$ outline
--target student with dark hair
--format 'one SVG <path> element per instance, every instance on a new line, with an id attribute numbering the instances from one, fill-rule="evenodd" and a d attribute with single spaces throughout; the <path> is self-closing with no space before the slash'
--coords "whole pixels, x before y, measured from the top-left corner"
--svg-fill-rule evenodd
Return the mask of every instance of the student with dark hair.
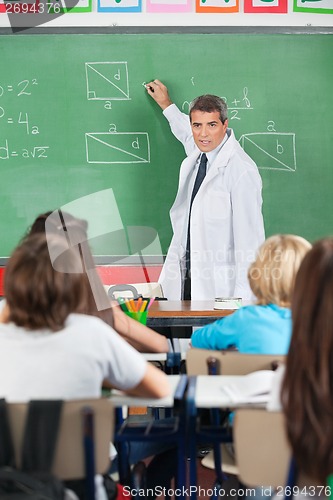
<path id="1" fill-rule="evenodd" d="M 285 415 L 287 434 L 299 472 L 311 479 L 311 484 L 325 485 L 329 476 L 333 473 L 333 428 L 332 424 L 333 410 L 333 238 L 326 238 L 314 244 L 312 249 L 304 259 L 297 275 L 292 305 L 293 332 L 289 352 L 287 358 L 281 393 L 283 411 Z"/>
<path id="2" fill-rule="evenodd" d="M 75 399 L 100 397 L 102 384 L 107 380 L 110 386 L 140 397 L 164 397 L 170 393 L 170 387 L 165 373 L 146 361 L 144 357 L 119 336 L 116 331 L 99 318 L 86 314 L 88 300 L 91 295 L 90 284 L 82 270 L 81 256 L 76 247 L 68 247 L 65 237 L 53 234 L 33 234 L 23 240 L 14 251 L 6 268 L 5 283 L 6 302 L 0 315 L 0 396 L 10 401 L 27 401 L 33 399 Z M 149 485 L 155 480 L 156 465 L 166 462 L 165 458 L 171 456 L 169 469 L 160 468 L 160 481 L 163 486 L 168 484 L 175 471 L 175 450 L 164 451 L 170 447 L 168 443 L 157 451 L 166 452 L 154 458 L 147 475 Z M 133 445 L 134 452 L 148 452 L 149 448 L 142 448 Z M 153 454 L 149 453 L 138 458 Z"/>
<path id="3" fill-rule="evenodd" d="M 85 273 L 85 280 L 89 281 L 88 292 L 86 299 L 84 313 L 95 316 L 100 318 L 115 329 L 127 342 L 141 352 L 168 352 L 169 348 L 166 337 L 154 331 L 123 313 L 117 303 L 113 303 L 111 308 L 111 303 L 106 295 L 92 257 L 88 242 L 88 225 L 86 220 L 77 218 L 68 213 L 57 211 L 51 211 L 41 214 L 36 218 L 25 237 L 29 236 L 36 233 L 66 235 L 66 239 L 72 243 L 79 242 L 82 254 L 84 260 L 83 265 Z M 101 303 L 103 308 L 98 307 Z"/>
<path id="4" fill-rule="evenodd" d="M 6 301 L 2 316 L 3 322 L 0 326 L 0 395 L 8 399 L 20 401 L 42 398 L 65 398 L 99 397 L 103 380 L 107 379 L 113 387 L 122 389 L 132 394 L 160 397 L 166 395 L 169 391 L 168 381 L 163 373 L 152 365 L 146 363 L 143 357 L 127 343 L 108 325 L 98 318 L 85 314 L 87 301 L 90 293 L 89 282 L 81 271 L 81 262 L 76 248 L 68 248 L 63 238 L 56 235 L 49 236 L 48 241 L 44 234 L 36 234 L 24 239 L 14 251 L 7 265 L 4 284 Z M 52 264 L 50 258 L 50 252 L 59 255 L 59 260 Z M 23 370 L 24 381 L 19 377 Z"/>

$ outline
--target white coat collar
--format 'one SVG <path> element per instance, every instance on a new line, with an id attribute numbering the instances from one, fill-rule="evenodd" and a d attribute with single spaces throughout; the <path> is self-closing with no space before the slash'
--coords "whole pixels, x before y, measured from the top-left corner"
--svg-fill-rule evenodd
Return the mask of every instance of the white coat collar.
<path id="1" fill-rule="evenodd" d="M 207 174 L 203 182 L 204 185 L 213 178 L 219 173 L 219 169 L 226 167 L 229 161 L 234 145 L 235 137 L 232 129 L 227 129 L 228 139 L 223 145 L 207 171 Z M 201 154 L 199 148 L 196 148 L 193 153 L 186 158 L 183 162 L 180 170 L 179 185 L 179 190 L 183 189 L 182 188 L 194 169 L 198 159 L 198 155 Z"/>

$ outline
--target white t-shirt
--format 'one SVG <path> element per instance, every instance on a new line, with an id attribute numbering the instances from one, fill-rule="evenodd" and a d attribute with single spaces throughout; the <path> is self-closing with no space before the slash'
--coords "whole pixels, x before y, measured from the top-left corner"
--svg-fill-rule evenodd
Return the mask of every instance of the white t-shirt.
<path id="1" fill-rule="evenodd" d="M 72 314 L 67 319 L 64 329 L 57 332 L 46 330 L 30 331 L 12 324 L 0 324 L 0 397 L 6 398 L 8 402 L 19 401 L 27 401 L 31 399 L 76 399 L 101 397 L 101 386 L 103 379 L 108 379 L 112 385 L 123 390 L 135 387 L 142 381 L 146 368 L 146 362 L 142 355 L 128 344 L 110 327 L 99 318 L 78 314 Z"/>

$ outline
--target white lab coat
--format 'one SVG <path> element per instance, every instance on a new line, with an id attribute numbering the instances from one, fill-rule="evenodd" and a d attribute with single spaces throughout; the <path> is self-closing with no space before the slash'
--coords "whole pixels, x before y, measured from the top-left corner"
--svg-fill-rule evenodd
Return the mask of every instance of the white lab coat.
<path id="1" fill-rule="evenodd" d="M 232 130 L 228 129 L 228 139 L 209 168 L 201 186 L 193 202 L 191 213 L 191 300 L 209 300 L 218 297 L 241 297 L 246 300 L 252 300 L 253 296 L 248 283 L 247 271 L 265 237 L 262 213 L 262 182 L 256 165 L 240 146 L 236 139 Z M 184 229 L 187 224 L 189 206 L 188 183 L 193 173 L 200 152 L 194 142 L 188 116 L 182 113 L 175 105 L 171 105 L 164 112 L 170 124 L 173 133 L 183 144 L 188 155 L 181 165 L 178 190 L 170 215 L 173 232 L 173 236 L 159 280 L 163 288 L 164 295 L 170 300 L 180 300 L 182 293 L 182 280 L 186 243 L 184 239 Z"/>

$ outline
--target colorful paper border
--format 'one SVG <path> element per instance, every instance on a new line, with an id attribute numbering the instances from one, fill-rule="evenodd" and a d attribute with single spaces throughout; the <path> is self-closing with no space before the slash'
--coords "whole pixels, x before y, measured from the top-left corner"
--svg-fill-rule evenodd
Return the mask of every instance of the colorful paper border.
<path id="1" fill-rule="evenodd" d="M 74 6 L 73 8 L 61 8 L 60 11 L 62 13 L 66 13 L 70 14 L 73 13 L 77 13 L 92 12 L 92 0 L 88 0 L 88 6 L 86 7 L 78 7 Z"/>
<path id="2" fill-rule="evenodd" d="M 98 0 L 97 7 L 97 12 L 123 12 L 127 13 L 134 12 L 142 12 L 142 0 L 138 0 L 138 5 L 134 7 L 120 7 L 122 6 L 116 7 L 103 7 L 99 4 L 101 0 Z"/>
<path id="3" fill-rule="evenodd" d="M 279 0 L 279 4 L 276 6 L 271 6 L 270 8 L 269 4 L 260 6 L 254 6 L 253 4 L 253 0 L 244 0 L 244 13 L 281 13 L 286 14 L 288 11 L 288 0 Z M 269 1 L 267 0 L 262 0 L 265 1 Z"/>
<path id="4" fill-rule="evenodd" d="M 226 13 L 239 12 L 239 0 L 236 0 L 236 5 L 232 7 L 217 7 L 209 6 L 205 7 L 201 5 L 200 4 L 200 0 L 196 0 L 196 12 L 199 13 Z"/>
<path id="5" fill-rule="evenodd" d="M 190 12 L 191 10 L 191 0 L 186 0 L 186 3 L 182 5 L 170 5 L 165 3 L 161 0 L 159 4 L 153 4 L 152 5 L 151 0 L 147 0 L 147 4 L 146 9 L 147 9 L 147 13 L 160 13 L 165 12 L 163 13 L 182 12 Z"/>
<path id="6" fill-rule="evenodd" d="M 296 12 L 314 13 L 327 14 L 333 14 L 333 8 L 331 9 L 324 8 L 320 8 L 309 6 L 300 7 L 298 4 L 297 0 L 294 0 L 293 11 Z M 312 0 L 311 4 L 312 3 L 318 4 L 317 3 L 318 0 Z"/>

